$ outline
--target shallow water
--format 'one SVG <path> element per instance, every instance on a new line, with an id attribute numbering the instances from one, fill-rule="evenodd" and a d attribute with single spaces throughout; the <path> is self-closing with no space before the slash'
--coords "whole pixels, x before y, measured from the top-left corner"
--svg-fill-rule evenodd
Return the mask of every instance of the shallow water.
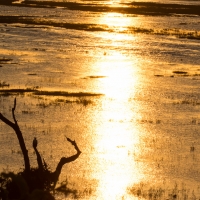
<path id="1" fill-rule="evenodd" d="M 60 183 L 67 178 L 68 186 L 78 190 L 80 199 L 139 199 L 139 197 L 150 200 L 150 195 L 145 195 L 151 188 L 162 189 L 166 192 L 160 199 L 172 198 L 176 192 L 178 199 L 191 198 L 199 198 L 200 158 L 199 126 L 200 122 L 199 110 L 200 102 L 200 64 L 200 43 L 198 38 L 199 32 L 200 16 L 187 15 L 157 16 L 71 10 L 60 8 L 47 8 L 8 6 L 0 5 L 1 16 L 30 16 L 31 20 L 23 22 L 14 17 L 15 23 L 0 23 L 0 30 L 0 109 L 1 113 L 10 119 L 14 98 L 17 97 L 16 116 L 25 139 L 32 165 L 36 166 L 35 155 L 31 145 L 33 138 L 37 137 L 39 144 L 38 150 L 53 170 L 61 157 L 73 155 L 75 151 L 66 140 L 65 135 L 76 141 L 82 152 L 79 158 L 74 162 L 64 166 L 60 179 Z M 24 165 L 16 137 L 12 129 L 0 122 L 0 169 L 17 171 Z M 42 91 L 52 91 L 51 95 L 42 95 L 32 92 L 16 93 L 10 90 L 27 88 Z M 78 95 L 55 94 L 54 91 L 72 92 Z M 187 37 L 190 33 L 194 35 L 193 39 Z M 64 29 L 61 23 L 68 23 Z M 139 188 L 142 193 L 137 197 Z M 11 60 L 3 61 L 3 57 Z M 33 16 L 38 18 L 33 20 Z"/>

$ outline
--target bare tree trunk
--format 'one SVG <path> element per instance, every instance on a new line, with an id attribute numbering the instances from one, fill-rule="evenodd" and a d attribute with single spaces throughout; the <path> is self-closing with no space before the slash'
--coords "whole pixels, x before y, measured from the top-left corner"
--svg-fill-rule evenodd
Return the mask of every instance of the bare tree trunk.
<path id="1" fill-rule="evenodd" d="M 22 135 L 21 131 L 19 127 L 16 119 L 15 116 L 14 111 L 15 113 L 16 103 L 16 99 L 15 97 L 14 103 L 14 107 L 12 109 L 12 114 L 14 122 L 14 123 L 9 120 L 0 113 L 0 119 L 5 123 L 14 129 L 14 130 L 16 134 L 22 151 L 24 159 L 25 168 L 25 172 L 29 173 L 30 171 L 30 163 L 28 155 L 28 149 L 27 151 L 23 136 Z"/>

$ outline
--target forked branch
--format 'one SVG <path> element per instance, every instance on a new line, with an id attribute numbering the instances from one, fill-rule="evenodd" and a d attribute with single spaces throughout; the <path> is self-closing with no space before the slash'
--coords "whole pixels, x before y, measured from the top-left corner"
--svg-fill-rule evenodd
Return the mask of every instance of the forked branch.
<path id="1" fill-rule="evenodd" d="M 76 143 L 74 139 L 74 141 L 69 138 L 66 137 L 67 141 L 69 141 L 75 148 L 77 152 L 75 155 L 68 157 L 62 157 L 59 162 L 57 166 L 55 171 L 52 174 L 52 178 L 53 186 L 54 188 L 58 180 L 63 166 L 67 163 L 72 162 L 78 158 L 81 153 L 81 152 Z"/>

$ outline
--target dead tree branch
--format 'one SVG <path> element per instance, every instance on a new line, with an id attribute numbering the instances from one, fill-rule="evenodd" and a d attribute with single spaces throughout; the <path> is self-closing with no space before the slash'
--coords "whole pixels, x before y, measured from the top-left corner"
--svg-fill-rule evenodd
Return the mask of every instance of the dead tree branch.
<path id="1" fill-rule="evenodd" d="M 37 146 L 38 142 L 36 138 L 34 138 L 33 143 L 33 147 L 35 151 L 37 158 L 38 166 L 38 168 L 42 173 L 43 169 L 43 165 L 42 160 L 40 154 L 37 149 Z"/>
<path id="2" fill-rule="evenodd" d="M 27 151 L 23 136 L 22 135 L 21 131 L 18 125 L 17 121 L 15 117 L 15 113 L 13 112 L 15 112 L 16 104 L 16 99 L 15 97 L 14 103 L 14 107 L 12 109 L 12 114 L 14 122 L 14 123 L 9 120 L 0 113 L 0 119 L 5 123 L 14 129 L 14 130 L 16 134 L 22 151 L 24 159 L 25 169 L 26 172 L 30 172 L 30 163 L 28 155 L 28 149 Z"/>
<path id="3" fill-rule="evenodd" d="M 55 189 L 55 186 L 58 180 L 63 166 L 67 163 L 72 162 L 78 158 L 81 153 L 81 152 L 78 147 L 75 141 L 73 141 L 69 138 L 66 137 L 69 142 L 74 146 L 77 152 L 75 155 L 71 156 L 66 158 L 67 157 L 62 157 L 59 162 L 57 166 L 55 171 L 52 174 L 53 189 L 54 187 Z"/>
<path id="4" fill-rule="evenodd" d="M 81 152 L 76 143 L 74 139 L 74 141 L 69 138 L 66 137 L 67 141 L 71 143 L 74 147 L 77 153 L 72 156 L 68 157 L 62 157 L 57 165 L 55 172 L 51 172 L 48 168 L 47 164 L 43 161 L 39 152 L 37 149 L 38 142 L 36 138 L 35 137 L 32 144 L 36 154 L 37 158 L 38 168 L 31 168 L 27 149 L 26 148 L 23 136 L 18 124 L 18 123 L 15 117 L 16 102 L 16 98 L 15 97 L 14 104 L 14 105 L 12 109 L 12 115 L 14 122 L 11 121 L 4 116 L 0 112 L 0 118 L 4 123 L 13 128 L 16 134 L 23 154 L 25 166 L 25 170 L 20 174 L 25 178 L 29 187 L 30 191 L 32 191 L 35 189 L 41 189 L 49 191 L 55 188 L 57 182 L 59 178 L 62 168 L 65 164 L 73 161 L 77 159 L 81 153 Z"/>

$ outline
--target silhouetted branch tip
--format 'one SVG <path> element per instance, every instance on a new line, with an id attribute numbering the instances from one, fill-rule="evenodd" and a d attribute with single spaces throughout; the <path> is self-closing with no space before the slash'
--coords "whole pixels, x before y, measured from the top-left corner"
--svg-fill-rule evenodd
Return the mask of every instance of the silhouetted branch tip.
<path id="1" fill-rule="evenodd" d="M 33 148 L 35 149 L 36 148 L 38 143 L 36 137 L 34 137 L 33 144 Z"/>
<path id="2" fill-rule="evenodd" d="M 17 120 L 16 120 L 14 112 L 15 112 L 16 106 L 16 97 L 14 100 L 14 107 L 12 109 L 12 113 L 15 124 L 17 124 Z"/>
<path id="3" fill-rule="evenodd" d="M 74 139 L 74 141 L 69 138 L 65 136 L 67 140 L 68 141 L 73 145 L 79 154 L 82 153 L 78 147 L 75 141 Z"/>

